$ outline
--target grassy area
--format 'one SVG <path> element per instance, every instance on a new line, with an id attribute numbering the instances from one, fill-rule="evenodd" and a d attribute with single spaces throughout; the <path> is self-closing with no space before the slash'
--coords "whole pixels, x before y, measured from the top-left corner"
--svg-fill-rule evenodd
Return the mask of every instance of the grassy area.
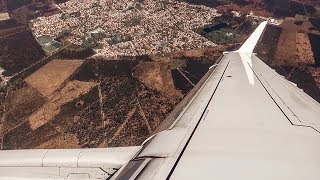
<path id="1" fill-rule="evenodd" d="M 242 34 L 239 30 L 235 30 L 228 25 L 224 26 L 216 27 L 220 24 L 216 25 L 213 25 L 199 29 L 197 29 L 194 31 L 215 43 L 219 44 L 224 45 L 232 43 L 237 43 Z"/>

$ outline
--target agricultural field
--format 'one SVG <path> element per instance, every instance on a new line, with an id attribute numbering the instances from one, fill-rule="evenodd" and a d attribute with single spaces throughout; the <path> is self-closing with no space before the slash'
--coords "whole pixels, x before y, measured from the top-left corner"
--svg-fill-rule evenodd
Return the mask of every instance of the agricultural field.
<path id="1" fill-rule="evenodd" d="M 158 56 L 124 57 L 120 59 L 96 59 L 90 58 L 84 59 L 70 58 L 70 53 L 62 52 L 58 55 L 59 59 L 53 59 L 23 79 L 17 80 L 8 86 L 7 93 L 3 95 L 4 119 L 0 133 L 3 135 L 2 149 L 43 148 L 76 148 L 111 147 L 139 145 L 148 137 L 157 131 L 159 126 L 173 109 L 197 83 L 217 60 L 223 51 L 234 48 L 230 46 L 218 46 L 220 47 L 178 52 Z"/>
<path id="2" fill-rule="evenodd" d="M 81 65 L 84 61 L 82 60 L 52 60 L 52 61 L 45 65 L 41 68 L 26 78 L 25 81 L 43 95 L 43 96 L 48 97 L 53 93 L 59 89 L 62 85 Z"/>

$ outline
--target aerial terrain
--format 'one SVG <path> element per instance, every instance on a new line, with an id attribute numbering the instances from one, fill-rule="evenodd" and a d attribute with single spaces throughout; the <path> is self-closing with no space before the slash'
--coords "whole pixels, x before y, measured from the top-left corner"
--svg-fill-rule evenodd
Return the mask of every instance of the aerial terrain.
<path id="1" fill-rule="evenodd" d="M 266 20 L 270 21 L 254 52 L 267 64 L 307 93 L 320 103 L 320 3 L 316 0 L 162 0 L 20 0 L 1 0 L 0 8 L 0 149 L 59 148 L 82 148 L 113 147 L 139 145 L 152 135 L 166 128 L 164 123 L 174 109 L 183 103 L 183 99 L 198 88 L 209 69 L 214 67 L 224 52 L 235 50 L 247 39 L 259 23 Z"/>

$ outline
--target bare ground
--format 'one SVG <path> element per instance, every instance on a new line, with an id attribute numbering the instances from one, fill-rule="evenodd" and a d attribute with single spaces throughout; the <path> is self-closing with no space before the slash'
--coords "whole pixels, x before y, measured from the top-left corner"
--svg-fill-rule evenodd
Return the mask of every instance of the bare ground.
<path id="1" fill-rule="evenodd" d="M 60 60 L 57 66 L 55 59 L 26 78 L 28 84 L 22 80 L 14 85 L 5 101 L 15 107 L 9 113 L 14 115 L 18 110 L 23 112 L 11 126 L 7 126 L 2 145 L 3 149 L 37 148 L 83 148 L 139 145 L 156 130 L 166 117 L 182 99 L 193 87 L 190 82 L 195 85 L 214 63 L 221 53 L 232 47 L 223 46 L 214 48 L 186 51 L 154 57 L 124 57 L 120 60 L 100 59 L 89 59 L 84 62 L 75 60 Z M 32 99 L 38 98 L 40 103 L 33 103 Z M 5 118 L 5 123 L 12 122 Z M 29 108 L 30 104 L 34 105 L 34 108 Z M 181 74 L 175 74 L 178 70 Z M 181 78 L 184 81 L 178 82 Z M 22 98 L 13 98 L 15 96 Z"/>
<path id="2" fill-rule="evenodd" d="M 281 35 L 280 35 L 277 47 L 274 58 L 274 60 L 273 64 L 278 65 L 286 65 L 295 63 L 295 60 L 299 59 L 296 53 L 296 32 L 294 31 L 283 29 Z"/>
<path id="3" fill-rule="evenodd" d="M 165 62 L 140 62 L 135 68 L 133 72 L 133 77 L 145 84 L 149 87 L 155 90 L 169 95 L 174 96 L 182 97 L 182 93 L 178 91 L 177 90 L 174 85 L 170 68 L 169 63 Z"/>
<path id="4" fill-rule="evenodd" d="M 35 147 L 35 149 L 46 149 L 54 147 L 54 148 L 61 149 L 65 148 L 67 149 L 80 148 L 79 143 L 79 142 L 76 136 L 71 134 L 64 134 L 66 135 L 61 135 L 51 139 Z"/>
<path id="5" fill-rule="evenodd" d="M 315 64 L 315 60 L 314 55 L 312 49 L 312 48 L 308 35 L 303 33 L 297 33 L 296 38 L 297 53 L 298 57 L 298 64 Z"/>
<path id="6" fill-rule="evenodd" d="M 39 91 L 43 96 L 48 97 L 53 93 L 60 88 L 63 83 L 78 69 L 84 61 L 85 60 L 52 60 L 52 61 L 48 63 L 32 74 L 25 79 L 26 82 L 33 87 Z"/>
<path id="7" fill-rule="evenodd" d="M 49 101 L 49 102 L 45 104 L 35 113 L 30 116 L 28 120 L 29 120 L 30 127 L 34 130 L 40 127 L 48 122 L 60 112 L 60 107 L 70 101 L 82 95 L 87 93 L 97 84 L 93 83 L 77 81 L 71 81 L 57 94 L 52 97 Z"/>
<path id="8" fill-rule="evenodd" d="M 25 121 L 26 117 L 30 116 L 33 112 L 40 108 L 45 102 L 46 98 L 44 97 L 32 87 L 26 84 L 22 84 L 23 87 L 20 87 L 16 89 L 9 89 L 9 92 L 5 100 L 5 112 L 3 116 L 3 122 L 4 120 L 3 128 L 2 132 L 7 132 L 11 130 L 13 128 L 17 126 L 24 121 Z"/>

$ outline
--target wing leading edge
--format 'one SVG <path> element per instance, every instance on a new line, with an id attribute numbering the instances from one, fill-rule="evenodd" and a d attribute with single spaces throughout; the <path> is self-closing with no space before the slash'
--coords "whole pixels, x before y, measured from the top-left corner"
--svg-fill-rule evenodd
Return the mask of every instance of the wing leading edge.
<path id="1" fill-rule="evenodd" d="M 158 134 L 146 144 L 136 159 L 148 159 L 148 163 L 142 166 L 138 174 L 131 176 L 129 172 L 126 177 L 133 177 L 139 179 L 270 179 L 320 179 L 320 143 L 319 125 L 320 105 L 301 90 L 285 79 L 265 64 L 253 53 L 252 42 L 256 43 L 267 22 L 263 22 L 252 35 L 256 38 L 249 38 L 250 43 L 245 43 L 238 51 L 226 53 L 217 67 L 210 75 L 198 92 L 180 114 L 175 122 L 169 129 Z M 121 179 L 121 176 L 115 176 L 114 179 Z M 120 170 L 127 171 L 125 166 Z"/>

